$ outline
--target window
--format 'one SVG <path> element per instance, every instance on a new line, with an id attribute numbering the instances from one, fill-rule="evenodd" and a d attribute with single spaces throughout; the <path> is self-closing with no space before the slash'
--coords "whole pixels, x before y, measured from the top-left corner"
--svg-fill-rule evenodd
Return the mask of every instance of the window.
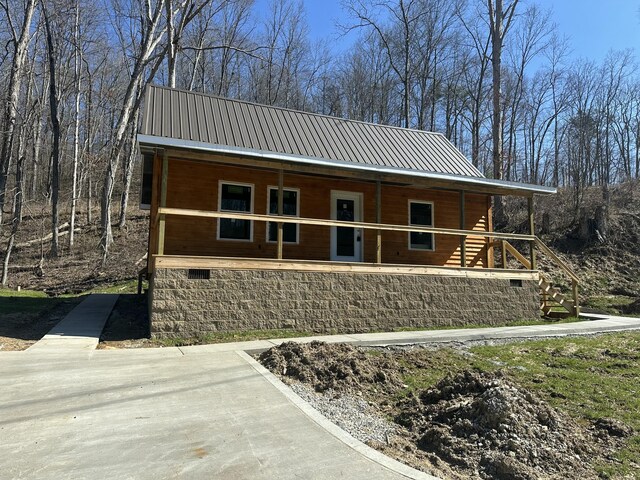
<path id="1" fill-rule="evenodd" d="M 142 181 L 140 199 L 140 208 L 149 211 L 152 197 L 153 171 L 154 155 L 151 153 L 144 153 L 142 161 Z"/>
<path id="2" fill-rule="evenodd" d="M 299 208 L 299 190 L 295 189 L 283 189 L 283 215 L 290 216 L 298 216 Z M 299 225 L 291 223 L 283 223 L 283 242 L 288 243 L 298 243 L 298 239 Z M 269 214 L 274 215 L 278 214 L 278 187 L 268 187 Z M 267 241 L 276 243 L 278 226 L 276 222 L 268 222 L 267 231 Z"/>
<path id="3" fill-rule="evenodd" d="M 433 227 L 433 203 L 429 202 L 409 200 L 409 225 L 416 225 L 428 227 Z M 409 250 L 419 250 L 434 251 L 434 237 L 433 233 L 417 232 L 409 232 Z"/>
<path id="4" fill-rule="evenodd" d="M 225 182 L 219 182 L 219 211 L 246 213 L 253 213 L 253 185 L 241 184 Z M 252 226 L 252 221 L 236 219 L 220 218 L 218 222 L 218 239 L 252 241 L 253 237 Z"/>

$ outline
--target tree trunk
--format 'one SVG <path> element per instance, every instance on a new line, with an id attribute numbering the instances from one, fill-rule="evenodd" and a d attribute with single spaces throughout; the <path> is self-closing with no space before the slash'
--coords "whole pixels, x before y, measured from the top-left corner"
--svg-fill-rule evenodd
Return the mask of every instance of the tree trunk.
<path id="1" fill-rule="evenodd" d="M 79 2 L 76 2 L 76 12 L 74 38 L 75 36 L 75 47 L 74 62 L 76 82 L 75 108 L 73 150 L 72 188 L 70 222 L 69 241 L 69 250 L 73 250 L 77 197 L 78 170 L 79 154 L 80 111 L 81 87 L 81 75 L 80 66 L 81 62 L 79 40 Z"/>
<path id="2" fill-rule="evenodd" d="M 28 49 L 30 37 L 30 29 L 35 7 L 36 0 L 27 0 L 24 17 L 19 38 L 13 38 L 14 48 L 14 54 L 9 79 L 4 117 L 1 124 L 3 128 L 0 143 L 0 232 L 2 228 L 2 218 L 5 201 L 6 186 L 9 170 L 12 163 L 13 146 L 17 116 L 19 96 L 23 77 L 22 72 L 24 63 Z"/>
<path id="3" fill-rule="evenodd" d="M 51 195 L 52 217 L 52 229 L 51 252 L 51 257 L 57 257 L 59 252 L 58 226 L 59 222 L 59 205 L 60 144 L 60 125 L 58 113 L 58 103 L 56 83 L 56 75 L 55 54 L 50 24 L 47 11 L 43 7 L 43 15 L 45 20 L 46 38 L 48 51 L 49 69 L 49 99 L 51 115 L 53 142 L 51 156 Z"/>
<path id="4" fill-rule="evenodd" d="M 89 225 L 93 222 L 92 209 L 92 184 L 91 169 L 88 169 L 87 176 L 86 198 L 87 218 L 87 224 Z"/>
<path id="5" fill-rule="evenodd" d="M 137 152 L 135 147 L 137 126 L 139 117 L 139 109 L 135 114 L 132 122 L 133 126 L 131 133 L 130 148 L 123 174 L 123 191 L 121 197 L 120 214 L 118 224 L 118 228 L 123 228 L 126 223 L 126 216 L 130 190 L 132 179 L 137 157 Z"/>
<path id="6" fill-rule="evenodd" d="M 606 241 L 609 233 L 608 231 L 607 206 L 597 206 L 595 212 L 595 227 L 601 241 Z"/>
<path id="7" fill-rule="evenodd" d="M 127 129 L 129 128 L 132 116 L 139 107 L 141 98 L 137 93 L 142 89 L 145 83 L 145 73 L 152 61 L 151 57 L 164 35 L 157 33 L 164 9 L 164 2 L 160 1 L 155 5 L 153 15 L 146 19 L 144 23 L 139 55 L 136 60 L 124 97 L 122 109 L 117 121 L 111 151 L 107 163 L 101 201 L 101 235 L 100 246 L 103 251 L 103 262 L 107 260 L 108 250 L 113 241 L 110 209 L 115 177 L 123 148 Z M 147 79 L 151 79 L 164 59 L 167 49 L 165 48 L 162 53 L 157 55 L 150 69 Z"/>
<path id="8" fill-rule="evenodd" d="M 20 130 L 18 142 L 18 158 L 16 164 L 16 180 L 15 193 L 13 205 L 13 214 L 11 230 L 4 257 L 2 267 L 2 273 L 0 277 L 0 282 L 3 286 L 7 286 L 10 260 L 15 243 L 15 238 L 22 220 L 22 215 L 24 184 L 24 143 L 25 130 L 24 125 Z"/>
<path id="9" fill-rule="evenodd" d="M 501 179 L 503 175 L 503 163 L 502 152 L 503 148 L 502 135 L 502 119 L 501 96 L 501 59 L 503 36 L 503 4 L 502 0 L 495 0 L 495 11 L 493 17 L 491 34 L 492 42 L 492 105 L 493 109 L 492 118 L 492 136 L 493 148 L 492 152 L 493 164 L 493 174 L 495 179 Z"/>
<path id="10" fill-rule="evenodd" d="M 501 58 L 504 36 L 509 27 L 518 0 L 514 0 L 505 13 L 503 6 L 503 0 L 492 0 L 487 0 L 490 20 L 492 51 L 492 96 L 493 112 L 492 116 L 493 164 L 493 170 L 494 178 L 499 180 L 503 178 L 504 167 L 503 162 L 503 115 L 501 103 Z M 504 199 L 500 196 L 496 196 L 494 203 L 495 225 L 499 227 L 506 224 L 508 220 L 506 214 L 504 206 Z M 507 16 L 506 26 L 504 21 Z"/>

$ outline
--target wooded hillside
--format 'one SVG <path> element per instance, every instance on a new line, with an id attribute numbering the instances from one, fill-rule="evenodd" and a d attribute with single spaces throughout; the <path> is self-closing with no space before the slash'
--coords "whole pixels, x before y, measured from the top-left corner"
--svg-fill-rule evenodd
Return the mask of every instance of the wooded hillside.
<path id="1" fill-rule="evenodd" d="M 139 162 L 134 140 L 145 86 L 150 82 L 342 117 L 442 132 L 489 177 L 566 187 L 565 222 L 607 240 L 611 186 L 640 176 L 640 79 L 633 51 L 611 52 L 602 63 L 569 57 L 571 45 L 561 37 L 547 13 L 531 0 L 346 0 L 336 33 L 358 32 L 357 41 L 341 55 L 332 50 L 333 37 L 316 43 L 309 38 L 303 2 L 272 0 L 267 9 L 248 0 L 0 0 L 0 39 L 5 47 L 0 58 L 0 252 L 3 285 L 20 269 L 11 256 L 18 243 L 38 240 L 41 265 L 58 264 L 60 256 L 71 258 L 76 247 L 94 249 L 103 266 L 111 259 L 113 238 L 122 238 L 131 196 L 138 195 L 132 184 Z M 497 202 L 497 224 L 508 225 L 510 211 Z M 25 218 L 49 230 L 46 234 L 25 227 Z M 97 233 L 99 241 L 82 242 L 87 231 Z"/>

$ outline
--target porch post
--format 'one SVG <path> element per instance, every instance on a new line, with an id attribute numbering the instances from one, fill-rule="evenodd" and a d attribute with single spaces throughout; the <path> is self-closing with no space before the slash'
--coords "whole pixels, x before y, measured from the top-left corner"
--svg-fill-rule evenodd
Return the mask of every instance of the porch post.
<path id="1" fill-rule="evenodd" d="M 278 196 L 278 203 L 277 207 L 279 216 L 283 216 L 283 171 L 282 167 L 279 171 Z M 277 257 L 279 260 L 283 258 L 283 222 L 278 222 L 277 239 Z"/>
<path id="2" fill-rule="evenodd" d="M 461 189 L 459 197 L 460 204 L 459 208 L 460 212 L 460 230 L 465 230 L 465 192 Z M 461 235 L 460 238 L 461 267 L 467 267 L 466 254 L 466 235 Z"/>
<path id="3" fill-rule="evenodd" d="M 160 207 L 166 207 L 167 184 L 168 176 L 168 154 L 166 149 L 163 154 L 161 178 Z M 166 221 L 165 214 L 161 214 L 159 218 L 158 241 L 158 255 L 164 255 L 165 231 L 165 227 Z"/>
<path id="4" fill-rule="evenodd" d="M 529 226 L 530 235 L 535 235 L 534 220 L 533 195 L 528 198 L 528 204 Z M 531 240 L 530 242 L 530 246 L 531 270 L 537 270 L 537 265 L 535 247 L 535 241 Z"/>
<path id="5" fill-rule="evenodd" d="M 381 225 L 381 181 L 378 180 L 376 183 L 376 222 Z M 376 233 L 376 263 L 382 263 L 381 253 L 382 241 L 382 232 L 379 228 Z"/>

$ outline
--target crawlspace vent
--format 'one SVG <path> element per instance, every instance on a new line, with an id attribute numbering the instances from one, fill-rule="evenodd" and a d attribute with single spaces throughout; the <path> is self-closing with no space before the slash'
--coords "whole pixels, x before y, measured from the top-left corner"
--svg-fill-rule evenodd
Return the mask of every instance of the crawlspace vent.
<path id="1" fill-rule="evenodd" d="M 189 269 L 188 272 L 188 279 L 195 280 L 209 280 L 210 278 L 210 270 L 208 269 Z"/>

